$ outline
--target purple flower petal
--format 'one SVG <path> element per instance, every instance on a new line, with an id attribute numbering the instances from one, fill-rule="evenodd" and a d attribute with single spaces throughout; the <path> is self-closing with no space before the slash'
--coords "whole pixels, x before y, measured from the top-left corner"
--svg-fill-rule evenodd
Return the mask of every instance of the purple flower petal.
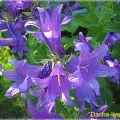
<path id="1" fill-rule="evenodd" d="M 104 65 L 97 65 L 96 68 L 96 77 L 99 77 L 97 76 L 102 77 L 113 76 L 118 72 L 116 68 L 112 68 Z M 98 69 L 98 70 L 97 71 L 97 69 Z"/>
<path id="2" fill-rule="evenodd" d="M 89 119 L 88 118 L 90 119 L 91 118 L 97 119 L 95 118 L 99 119 L 97 118 L 103 118 L 99 116 L 95 116 L 92 114 L 96 113 L 101 114 L 105 112 L 107 110 L 108 106 L 109 105 L 104 105 L 102 106 L 97 109 L 93 111 L 88 113 L 85 118 Z"/>
<path id="3" fill-rule="evenodd" d="M 44 79 L 33 78 L 33 83 L 39 86 L 43 89 L 43 87 L 46 91 L 44 98 L 44 104 L 49 104 L 49 102 L 55 102 L 56 99 L 62 98 L 62 100 L 63 102 L 72 106 L 73 104 L 70 98 L 69 93 L 69 86 L 68 79 L 66 75 L 66 73 L 63 67 L 60 62 L 61 61 L 57 61 L 49 77 L 48 77 Z M 38 105 L 40 105 L 41 104 L 41 100 L 40 98 Z M 43 103 L 43 100 L 42 101 Z"/>
<path id="4" fill-rule="evenodd" d="M 32 116 L 33 118 L 38 119 L 63 119 L 61 117 L 53 113 L 49 113 L 49 112 L 45 110 L 41 110 L 37 109 L 33 106 L 29 100 L 28 101 L 28 108 L 29 112 Z"/>
<path id="5" fill-rule="evenodd" d="M 73 19 L 71 16 L 66 16 L 61 23 L 61 25 L 67 24 L 71 22 Z"/>
<path id="6" fill-rule="evenodd" d="M 35 32 L 31 34 L 38 39 L 43 41 L 44 43 L 45 41 L 41 33 L 39 32 Z"/>
<path id="7" fill-rule="evenodd" d="M 9 61 L 13 64 L 14 70 L 12 71 L 5 71 L 3 72 L 3 76 L 7 77 L 6 78 L 14 81 L 14 83 L 6 93 L 6 96 L 11 97 L 17 93 L 18 92 L 24 93 L 28 91 L 26 90 L 33 85 L 34 85 L 33 80 L 32 82 L 32 78 L 36 77 L 39 78 L 39 73 L 41 69 L 41 67 L 40 66 L 30 65 L 26 62 L 28 61 L 23 60 L 19 61 L 15 60 L 11 60 L 13 61 Z"/>
<path id="8" fill-rule="evenodd" d="M 15 39 L 19 39 L 23 40 L 23 38 L 20 33 L 19 33 L 17 29 L 15 29 L 15 26 L 11 23 L 9 22 L 7 23 L 8 29 L 10 33 L 13 38 L 13 39 L 17 40 Z"/>
<path id="9" fill-rule="evenodd" d="M 47 105 L 45 108 L 50 114 L 55 104 L 55 102 L 51 102 L 48 104 Z"/>
<path id="10" fill-rule="evenodd" d="M 66 75 L 66 73 L 63 68 L 60 62 L 61 61 L 57 61 L 57 63 L 56 63 L 54 68 L 51 73 L 51 76 L 58 75 L 64 75 L 62 76 Z"/>
<path id="11" fill-rule="evenodd" d="M 30 94 L 38 97 L 42 95 L 43 91 L 43 89 L 37 90 L 30 89 Z"/>
<path id="12" fill-rule="evenodd" d="M 17 87 L 16 89 L 16 84 L 13 84 L 6 92 L 5 96 L 9 98 L 11 98 L 16 94 L 20 92 L 20 91 Z"/>
<path id="13" fill-rule="evenodd" d="M 46 62 L 41 70 L 39 75 L 40 79 L 45 79 L 43 78 L 49 77 L 52 70 L 52 63 L 51 62 L 47 62 L 47 64 Z"/>
<path id="14" fill-rule="evenodd" d="M 23 93 L 27 92 L 28 84 L 27 86 L 28 80 L 28 76 L 26 76 L 26 77 L 22 83 L 18 86 L 18 89 Z"/>
<path id="15" fill-rule="evenodd" d="M 93 46 L 89 43 L 89 40 L 91 40 L 92 39 L 92 37 L 86 37 L 86 38 L 84 36 L 82 32 L 79 33 L 79 40 L 75 40 L 74 43 L 75 44 L 75 51 L 81 50 L 82 48 L 81 48 L 83 45 L 81 45 L 83 43 L 83 44 L 86 44 L 84 46 L 86 45 L 86 46 L 88 46 L 86 47 L 87 50 L 86 51 L 92 52 L 94 49 Z M 89 47 L 87 48 L 87 47 Z M 89 50 L 88 50 L 89 49 Z"/>
<path id="16" fill-rule="evenodd" d="M 40 26 L 38 22 L 39 21 L 29 21 L 25 23 L 25 27 L 30 26 L 31 26 L 31 25 L 36 27 L 39 28 Z"/>
<path id="17" fill-rule="evenodd" d="M 61 10 L 63 6 L 61 3 L 60 5 L 59 5 L 53 10 L 52 11 L 50 7 L 46 9 L 45 9 L 38 7 L 37 9 L 39 14 L 39 18 L 37 23 L 32 21 L 32 23 L 29 22 L 24 25 L 26 26 L 31 25 L 39 27 L 39 32 L 36 33 L 35 31 L 33 32 L 32 32 L 34 36 L 38 39 L 38 38 L 43 40 L 54 54 L 56 54 L 61 58 L 63 58 L 65 54 L 65 51 L 61 43 L 61 29 L 60 31 L 61 25 Z M 71 21 L 70 17 L 66 17 L 63 21 L 63 24 L 66 24 Z M 29 31 L 28 32 L 29 34 Z"/>
<path id="18" fill-rule="evenodd" d="M 89 58 L 95 62 L 98 62 L 99 61 L 107 54 L 108 48 L 107 46 L 103 44 L 103 45 L 91 52 L 91 57 Z"/>
<path id="19" fill-rule="evenodd" d="M 16 25 L 14 25 L 10 22 L 7 23 L 7 24 L 9 32 L 10 32 L 10 34 L 14 40 L 15 43 L 14 46 L 11 51 L 13 53 L 17 52 L 20 58 L 22 58 L 23 54 L 23 51 L 28 51 L 28 49 L 25 44 L 25 39 L 21 34 L 19 30 L 18 32 L 18 29 L 14 26 Z"/>
<path id="20" fill-rule="evenodd" d="M 15 46 L 16 45 L 15 41 L 11 38 L 7 38 L 3 39 L 0 39 L 0 47 L 9 46 Z"/>
<path id="21" fill-rule="evenodd" d="M 113 46 L 116 42 L 120 41 L 120 34 L 119 33 L 115 33 L 111 32 L 109 34 L 108 32 L 105 38 L 103 43 L 107 45 L 109 47 Z"/>
<path id="22" fill-rule="evenodd" d="M 7 0 L 6 2 L 5 0 L 5 5 L 8 9 L 9 14 L 13 17 L 15 17 L 18 12 L 19 14 L 20 10 L 24 10 L 31 7 L 32 5 L 32 1 L 30 0 L 29 1 L 25 0 L 16 0 L 18 1 L 14 0 Z"/>
<path id="23" fill-rule="evenodd" d="M 48 78 L 44 79 L 35 78 L 31 78 L 33 83 L 36 85 L 39 85 L 41 89 L 42 88 L 46 88 L 47 87 L 49 83 L 49 79 Z"/>
<path id="24" fill-rule="evenodd" d="M 68 72 L 71 73 L 75 72 L 77 70 L 77 66 L 79 62 L 79 59 L 77 57 L 73 56 L 72 56 L 71 60 L 67 62 L 65 66 Z"/>
<path id="25" fill-rule="evenodd" d="M 108 53 L 104 58 L 104 64 L 110 67 L 111 68 L 118 70 L 117 71 L 115 75 L 113 75 L 111 76 L 113 77 L 109 76 L 112 82 L 114 82 L 118 84 L 119 86 L 120 84 L 120 64 L 117 60 L 113 58 L 113 56 Z"/>
<path id="26" fill-rule="evenodd" d="M 16 81 L 17 77 L 17 73 L 13 71 L 8 71 L 10 72 L 4 71 L 3 72 L 3 76 L 4 76 L 9 80 Z"/>
<path id="27" fill-rule="evenodd" d="M 111 68 L 107 66 L 100 64 L 100 62 L 104 57 L 107 53 L 108 47 L 105 45 L 104 44 L 100 47 L 96 49 L 91 52 L 88 50 L 89 46 L 87 44 L 79 42 L 75 44 L 79 44 L 80 56 L 77 58 L 79 58 L 76 69 L 72 74 L 69 79 L 69 85 L 74 89 L 75 93 L 76 96 L 80 105 L 81 111 L 83 111 L 85 107 L 85 101 L 91 104 L 91 106 L 97 106 L 97 102 L 95 98 L 95 96 L 99 96 L 100 95 L 99 86 L 98 81 L 97 83 L 96 77 L 105 77 L 114 76 L 117 72 L 118 71 L 114 68 Z M 71 64 L 71 69 L 73 68 Z M 84 92 L 85 91 L 87 92 Z"/>
<path id="28" fill-rule="evenodd" d="M 92 102 L 95 106 L 97 106 L 97 102 L 95 98 L 95 93 L 93 92 L 95 92 L 88 83 L 84 82 L 81 86 L 75 88 L 74 91 L 75 89 L 75 94 L 77 98 L 78 102 L 80 106 L 80 111 L 83 111 L 85 107 L 85 101 L 89 102 L 88 103 Z"/>
<path id="29" fill-rule="evenodd" d="M 0 30 L 8 29 L 7 28 L 7 23 L 4 21 L 0 20 Z"/>
<path id="30" fill-rule="evenodd" d="M 81 56 L 87 56 L 85 55 L 89 54 L 89 47 L 85 44 L 81 42 L 77 43 L 75 42 L 77 41 L 74 41 L 75 47 L 75 51 L 78 51 L 79 49 Z"/>

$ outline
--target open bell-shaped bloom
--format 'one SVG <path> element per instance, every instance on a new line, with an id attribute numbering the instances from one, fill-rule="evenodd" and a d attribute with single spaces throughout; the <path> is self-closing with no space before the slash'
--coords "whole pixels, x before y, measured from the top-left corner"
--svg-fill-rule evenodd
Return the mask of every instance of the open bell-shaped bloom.
<path id="1" fill-rule="evenodd" d="M 32 33 L 36 38 L 41 40 L 45 42 L 53 53 L 58 55 L 59 57 L 63 57 L 65 53 L 64 49 L 61 43 L 61 25 L 63 25 L 69 23 L 72 19 L 71 17 L 67 16 L 64 18 L 62 22 L 61 21 L 61 10 L 63 6 L 61 3 L 60 5 L 58 5 L 53 11 L 50 7 L 49 9 L 38 8 L 39 15 L 39 19 L 36 21 L 30 21 L 25 24 L 26 27 L 30 25 L 32 25 L 38 28 L 40 30 L 37 32 L 32 32 Z"/>
<path id="2" fill-rule="evenodd" d="M 87 44 L 81 43 L 79 43 L 79 47 L 78 49 L 80 52 L 80 56 L 75 58 L 68 62 L 69 64 L 65 65 L 68 67 L 66 67 L 69 73 L 70 72 L 72 74 L 69 80 L 69 83 L 71 87 L 73 87 L 76 96 L 80 105 L 81 109 L 82 112 L 85 106 L 85 101 L 94 105 L 97 106 L 97 103 L 95 99 L 95 96 L 99 96 L 100 95 L 99 88 L 99 84 L 97 80 L 95 79 L 98 77 L 104 77 L 113 76 L 117 73 L 117 69 L 115 68 L 111 68 L 105 65 L 100 64 L 100 62 L 106 54 L 108 49 L 108 47 L 107 46 L 103 44 L 103 45 L 96 49 L 91 52 L 90 53 L 90 49 Z M 73 69 L 71 65 L 73 65 L 72 64 L 77 66 L 74 66 L 74 71 L 71 71 L 70 68 Z"/>
<path id="3" fill-rule="evenodd" d="M 69 88 L 68 79 L 66 75 L 66 73 L 60 62 L 58 61 L 55 65 L 49 77 L 45 78 L 46 79 L 33 78 L 34 83 L 39 86 L 40 86 L 41 89 L 45 89 L 46 91 L 45 98 L 44 102 L 47 104 L 51 103 L 52 102 L 56 102 L 54 101 L 58 98 L 61 98 L 62 101 L 67 104 L 72 105 L 74 104 L 72 102 L 69 95 Z"/>
<path id="4" fill-rule="evenodd" d="M 14 68 L 14 70 L 12 71 L 3 71 L 3 76 L 4 76 L 9 80 L 13 81 L 14 82 L 12 86 L 7 90 L 6 95 L 9 99 L 10 98 L 17 93 L 21 92 L 22 93 L 26 93 L 28 88 L 32 86 L 33 85 L 34 85 L 31 78 L 34 77 L 39 77 L 40 69 L 41 71 L 41 66 L 31 65 L 28 64 L 26 60 L 16 61 L 18 60 L 14 60 L 10 61 L 12 64 Z"/>
<path id="5" fill-rule="evenodd" d="M 88 42 L 93 38 L 91 37 L 86 37 L 86 39 L 82 32 L 80 32 L 79 35 L 79 40 L 75 40 L 74 43 L 75 47 L 75 51 L 78 51 L 80 47 L 78 46 L 82 44 L 80 43 L 83 43 L 87 45 L 88 45 L 90 51 L 91 53 L 94 49 L 93 46 Z"/>
<path id="6" fill-rule="evenodd" d="M 7 23 L 8 30 L 11 36 L 11 38 L 8 38 L 0 39 L 0 47 L 8 46 L 12 47 L 11 53 L 13 53 L 17 52 L 20 58 L 22 58 L 23 54 L 23 51 L 28 51 L 28 49 L 25 44 L 25 38 L 21 35 L 20 31 L 16 28 L 15 29 L 15 25 L 14 25 L 10 22 Z"/>
<path id="7" fill-rule="evenodd" d="M 30 89 L 30 94 L 39 98 L 37 104 L 36 103 L 37 108 L 46 106 L 47 102 L 46 104 L 45 98 L 47 90 L 47 88 L 43 88 L 43 89 L 36 90 L 32 89 Z M 49 77 L 52 70 L 52 63 L 50 62 L 45 63 L 43 66 L 42 66 L 40 71 L 39 76 L 40 79 L 37 80 L 43 79 L 43 80 L 48 77 Z M 48 84 L 45 84 L 46 87 Z"/>

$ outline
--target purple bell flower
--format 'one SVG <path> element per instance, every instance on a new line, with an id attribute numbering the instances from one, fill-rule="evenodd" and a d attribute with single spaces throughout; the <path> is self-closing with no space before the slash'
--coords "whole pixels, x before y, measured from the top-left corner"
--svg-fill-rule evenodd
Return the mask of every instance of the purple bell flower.
<path id="1" fill-rule="evenodd" d="M 116 68 L 118 71 L 114 76 L 110 77 L 112 82 L 114 82 L 118 84 L 119 86 L 120 84 L 120 64 L 117 60 L 113 58 L 111 54 L 109 54 L 105 56 L 104 59 L 104 64 L 106 64 L 108 66 L 112 68 Z"/>
<path id="2" fill-rule="evenodd" d="M 17 31 L 19 30 L 15 28 L 15 25 L 14 25 L 10 22 L 7 23 L 8 30 L 12 38 L 10 38 L 0 39 L 0 47 L 8 46 L 12 47 L 11 53 L 13 53 L 17 52 L 20 58 L 22 58 L 23 54 L 24 51 L 28 51 L 28 49 L 25 44 L 25 38 L 21 35 L 20 31 Z"/>
<path id="3" fill-rule="evenodd" d="M 73 105 L 73 104 L 70 98 L 69 93 L 69 86 L 68 79 L 66 75 L 66 73 L 60 62 L 58 61 L 55 65 L 49 77 L 45 78 L 46 79 L 33 78 L 34 84 L 40 86 L 41 89 L 45 89 L 42 92 L 46 93 L 44 97 L 45 97 L 44 102 L 46 104 L 48 104 L 52 102 L 56 102 L 54 101 L 58 98 L 61 98 L 62 101 L 67 104 L 72 105 Z"/>
<path id="4" fill-rule="evenodd" d="M 58 115 L 52 112 L 50 113 L 46 110 L 42 109 L 44 110 L 40 110 L 34 107 L 28 99 L 28 103 L 27 101 L 28 105 L 28 110 L 32 117 L 32 118 L 37 119 L 61 119 L 63 118 Z"/>
<path id="5" fill-rule="evenodd" d="M 64 48 L 62 47 L 61 42 L 61 25 L 63 25 L 69 23 L 72 19 L 71 17 L 67 16 L 64 18 L 62 22 L 61 21 L 61 10 L 63 6 L 61 3 L 59 6 L 58 6 L 53 10 L 49 8 L 49 9 L 38 8 L 39 16 L 40 19 L 36 21 L 30 21 L 25 24 L 25 26 L 27 26 L 32 25 L 37 27 L 40 31 L 38 32 L 32 32 L 32 33 L 36 38 L 41 40 L 45 42 L 53 53 L 58 55 L 59 57 L 63 57 L 65 54 Z"/>
<path id="6" fill-rule="evenodd" d="M 26 60 L 16 61 L 18 60 L 13 60 L 9 62 L 13 63 L 12 64 L 14 68 L 14 70 L 12 71 L 3 71 L 3 76 L 4 76 L 9 80 L 14 81 L 14 83 L 7 91 L 5 97 L 6 95 L 9 99 L 10 98 L 17 93 L 21 92 L 22 93 L 26 93 L 28 88 L 32 86 L 33 85 L 35 84 L 32 81 L 32 77 L 39 77 L 39 75 L 41 68 L 40 66 L 30 65 L 28 64 Z"/>
<path id="7" fill-rule="evenodd" d="M 67 67 L 68 72 L 70 72 L 72 74 L 69 80 L 69 82 L 70 86 L 74 89 L 75 93 L 76 96 L 80 105 L 81 111 L 83 111 L 85 106 L 85 101 L 96 106 L 97 106 L 97 102 L 96 101 L 95 96 L 100 96 L 99 88 L 99 84 L 97 80 L 95 79 L 98 77 L 102 77 L 113 76 L 117 73 L 117 69 L 115 68 L 111 68 L 105 65 L 103 65 L 99 63 L 103 58 L 106 54 L 108 49 L 106 45 L 103 44 L 102 46 L 96 49 L 91 52 L 90 51 L 89 46 L 83 43 L 79 43 L 79 45 L 78 49 L 80 52 L 80 56 L 75 58 L 70 61 L 68 65 L 66 65 Z M 69 68 L 69 64 L 71 66 L 71 64 L 75 66 L 74 67 L 70 67 Z M 74 72 L 73 69 L 72 71 L 69 69 L 72 69 L 74 68 Z"/>
<path id="8" fill-rule="evenodd" d="M 87 44 L 91 53 L 94 49 L 93 46 L 88 42 L 93 38 L 91 37 L 86 37 L 86 39 L 81 31 L 79 34 L 79 40 L 75 40 L 74 43 L 75 47 L 75 51 L 78 51 L 79 49 L 79 45 L 82 43 L 86 44 L 86 46 Z"/>
<path id="9" fill-rule="evenodd" d="M 120 41 L 120 34 L 119 33 L 115 33 L 111 32 L 109 34 L 108 32 L 105 38 L 103 43 L 107 45 L 109 46 L 107 47 L 109 47 L 113 46 L 116 42 Z"/>
<path id="10" fill-rule="evenodd" d="M 8 9 L 9 14 L 13 17 L 14 17 L 18 14 L 16 13 L 19 13 L 20 10 L 24 10 L 31 7 L 32 5 L 32 1 L 30 0 L 6 0 L 5 3 L 5 5 Z"/>

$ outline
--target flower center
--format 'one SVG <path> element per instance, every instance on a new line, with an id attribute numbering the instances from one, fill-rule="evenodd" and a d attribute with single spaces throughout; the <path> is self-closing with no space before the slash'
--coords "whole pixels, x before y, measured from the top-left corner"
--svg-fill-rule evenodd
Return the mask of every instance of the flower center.
<path id="1" fill-rule="evenodd" d="M 88 68 L 89 64 L 88 64 L 85 66 L 81 67 L 81 68 L 86 70 L 88 72 L 87 66 Z"/>

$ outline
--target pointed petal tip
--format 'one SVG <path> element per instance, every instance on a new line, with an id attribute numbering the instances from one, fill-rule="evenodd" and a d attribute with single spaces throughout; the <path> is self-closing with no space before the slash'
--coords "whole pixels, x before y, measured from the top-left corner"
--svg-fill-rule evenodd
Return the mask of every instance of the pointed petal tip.
<path id="1" fill-rule="evenodd" d="M 59 4 L 61 5 L 58 5 L 56 9 L 59 14 L 60 14 L 63 7 L 63 4 Z"/>
<path id="2" fill-rule="evenodd" d="M 83 36 L 82 37 L 84 36 L 82 32 L 79 32 L 79 36 Z"/>

